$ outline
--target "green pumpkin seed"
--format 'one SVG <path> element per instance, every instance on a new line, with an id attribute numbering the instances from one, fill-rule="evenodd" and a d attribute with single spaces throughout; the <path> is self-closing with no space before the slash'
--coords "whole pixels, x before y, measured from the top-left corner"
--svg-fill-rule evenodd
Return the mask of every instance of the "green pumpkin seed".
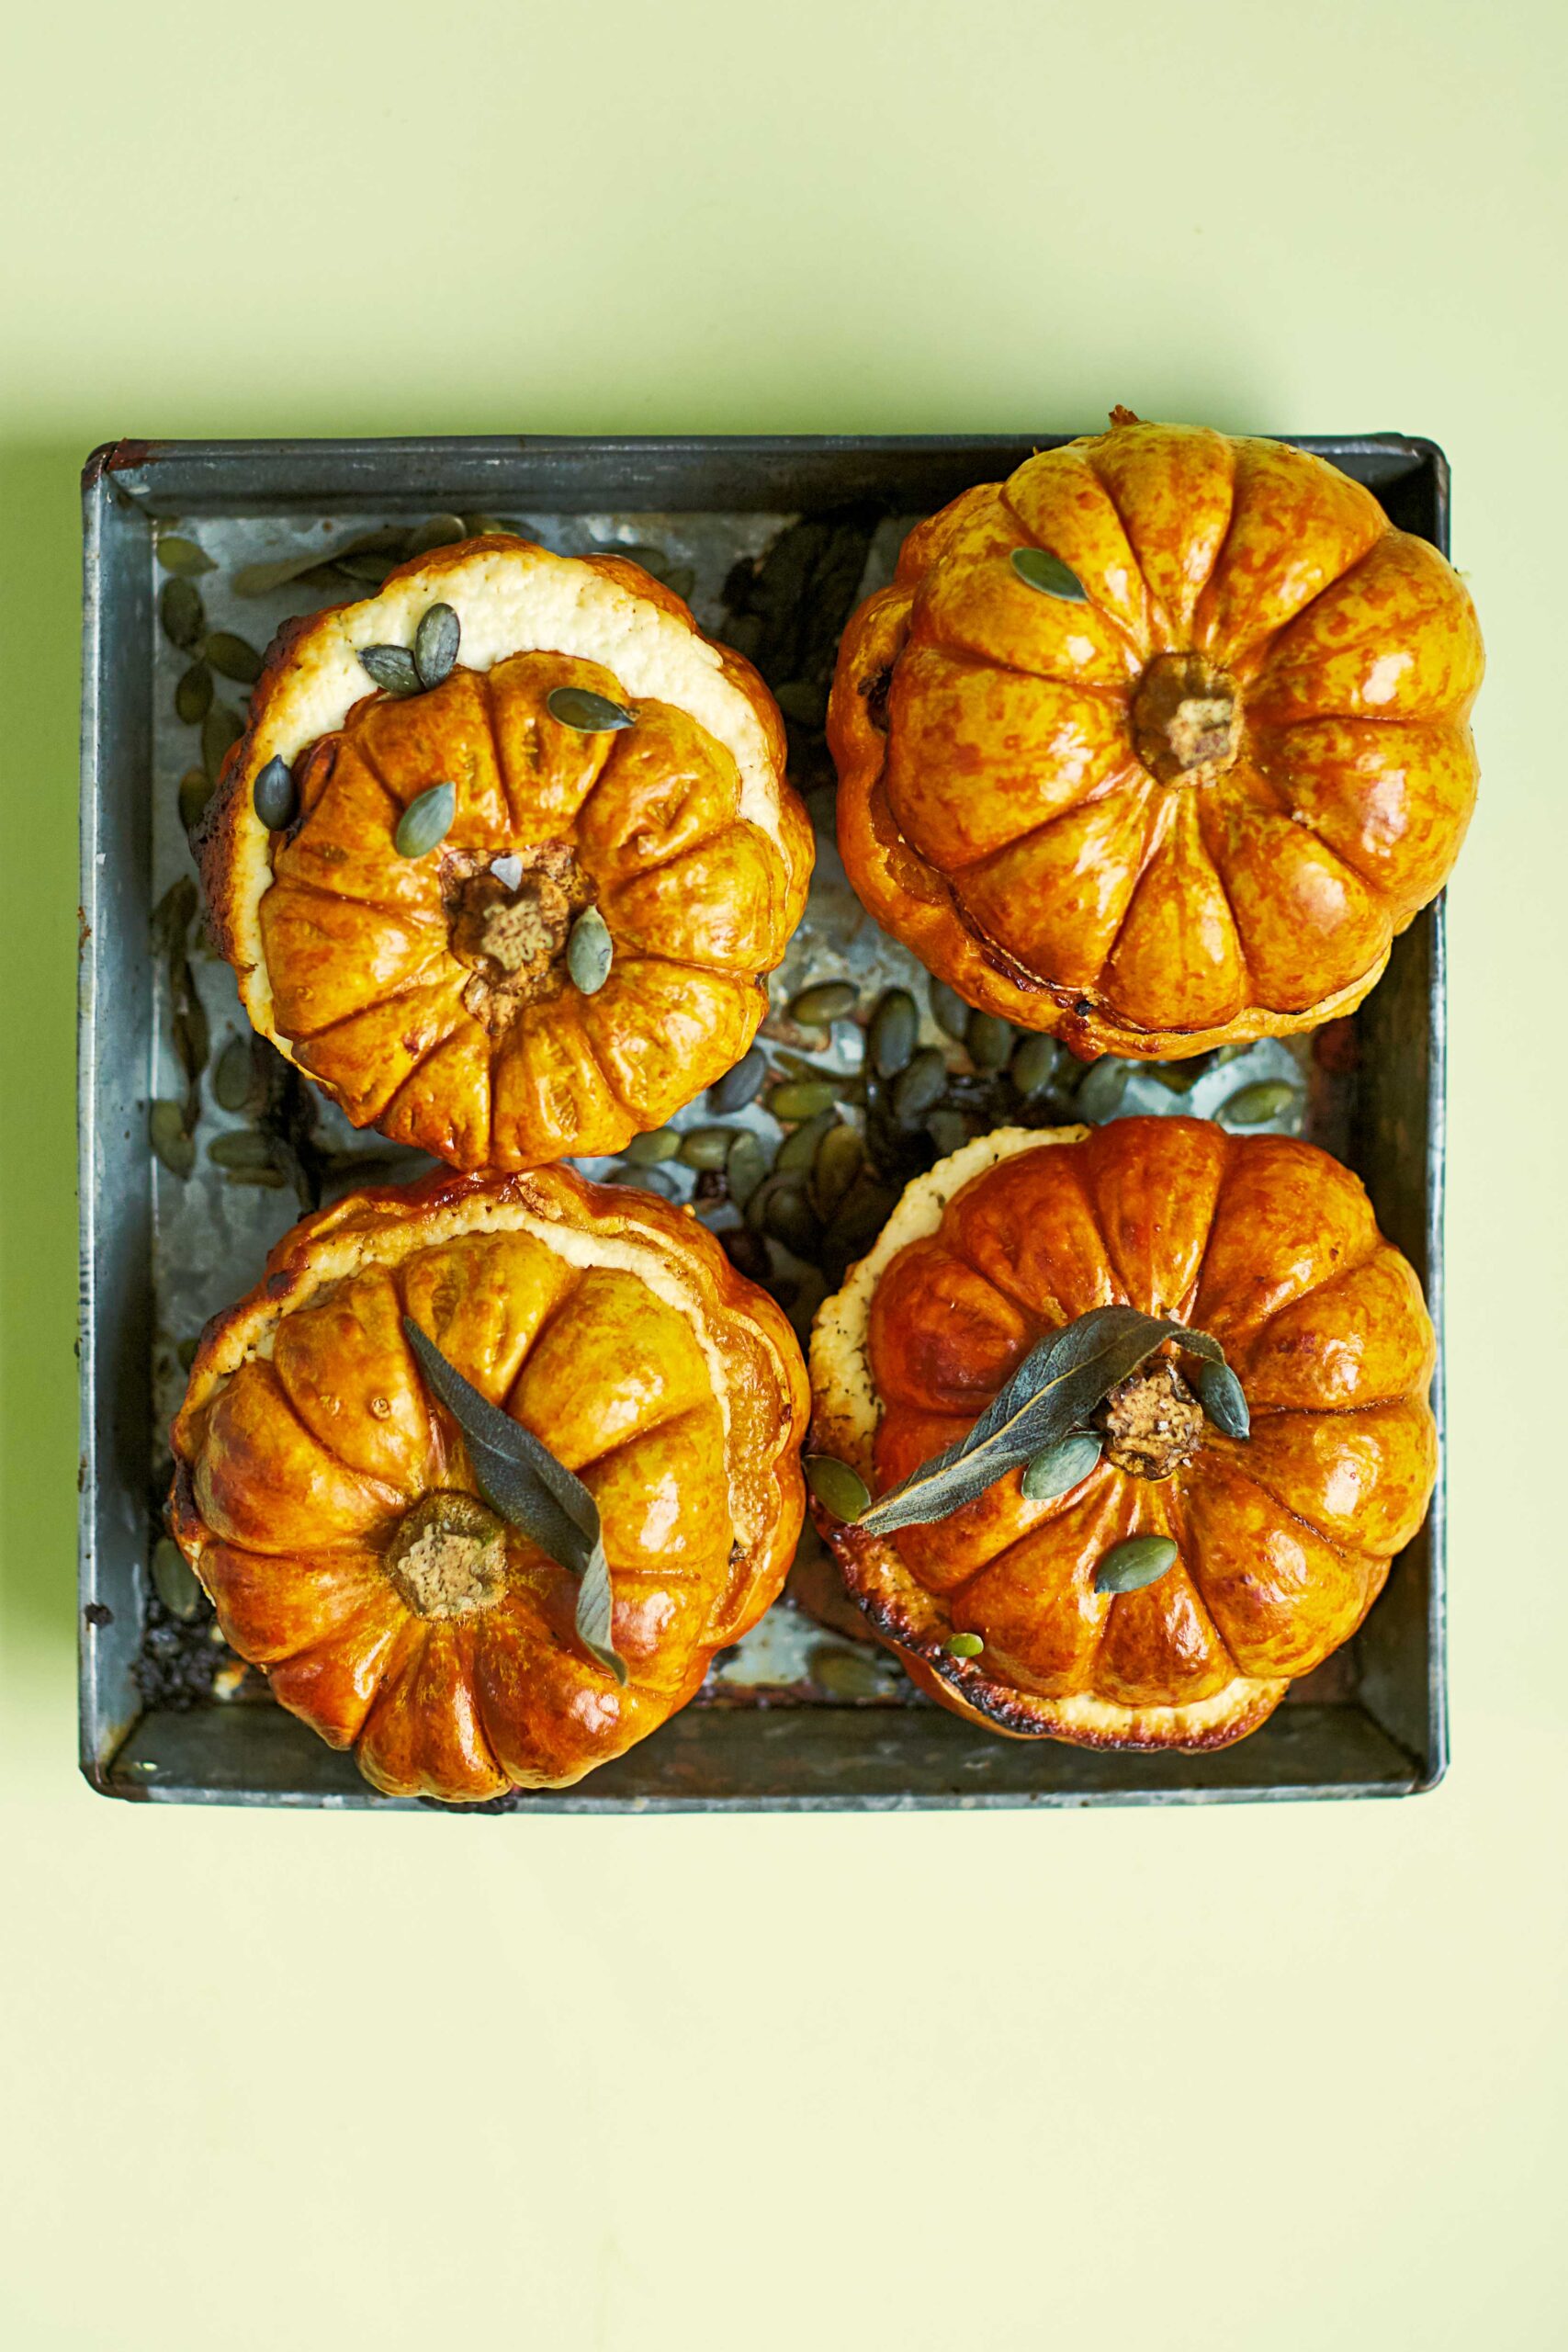
<path id="1" fill-rule="evenodd" d="M 807 1485 L 815 1498 L 838 1520 L 852 1523 L 870 1504 L 870 1491 L 857 1472 L 842 1461 L 824 1453 L 804 1456 L 803 1468 Z"/>
<path id="2" fill-rule="evenodd" d="M 889 1684 L 870 1657 L 824 1645 L 813 1649 L 807 1661 L 811 1681 L 828 1697 L 847 1702 L 886 1696 Z"/>
<path id="3" fill-rule="evenodd" d="M 1093 1582 L 1096 1591 L 1122 1594 L 1141 1590 L 1167 1574 L 1178 1558 L 1178 1546 L 1170 1538 L 1149 1535 L 1130 1538 L 1113 1546 L 1102 1556 L 1094 1572 Z"/>
<path id="4" fill-rule="evenodd" d="M 1259 1080 L 1244 1086 L 1229 1096 L 1220 1107 L 1216 1115 L 1221 1123 L 1227 1125 L 1252 1126 L 1280 1118 L 1298 1102 L 1300 1090 L 1288 1080 Z"/>
<path id="5" fill-rule="evenodd" d="M 170 642 L 182 650 L 194 650 L 205 631 L 205 607 L 199 592 L 185 578 L 175 576 L 164 582 L 159 600 L 159 616 L 164 631 Z"/>
<path id="6" fill-rule="evenodd" d="M 203 640 L 203 657 L 220 674 L 231 681 L 247 685 L 253 684 L 262 676 L 263 658 L 247 641 L 231 632 L 217 631 L 209 633 Z"/>
<path id="7" fill-rule="evenodd" d="M 214 785 L 218 782 L 227 753 L 244 733 L 244 723 L 231 707 L 214 701 L 202 722 L 201 738 L 202 762 L 208 776 Z"/>
<path id="8" fill-rule="evenodd" d="M 229 1131 L 214 1136 L 208 1145 L 208 1156 L 214 1165 L 228 1170 L 254 1170 L 260 1169 L 275 1169 L 276 1164 L 272 1140 L 254 1127 Z"/>
<path id="9" fill-rule="evenodd" d="M 926 1047 L 916 1056 L 893 1083 L 890 1101 L 894 1114 L 904 1125 L 919 1124 L 933 1109 L 948 1085 L 949 1074 L 945 1057 L 939 1048 Z"/>
<path id="10" fill-rule="evenodd" d="M 964 1147 L 968 1139 L 968 1130 L 963 1115 L 953 1108 L 942 1107 L 934 1111 L 925 1123 L 927 1132 L 935 1145 L 940 1157 L 946 1158 Z"/>
<path id="11" fill-rule="evenodd" d="M 183 724 L 198 725 L 211 705 L 214 688 L 211 671 L 203 661 L 198 661 L 182 673 L 175 691 L 174 705 L 176 717 Z"/>
<path id="12" fill-rule="evenodd" d="M 956 1658 L 966 1659 L 979 1656 L 983 1652 L 985 1645 L 981 1636 L 971 1632 L 954 1632 L 943 1645 L 948 1654 Z"/>
<path id="13" fill-rule="evenodd" d="M 428 690 L 443 683 L 455 666 L 460 641 L 460 619 L 452 606 L 437 601 L 425 610 L 416 630 L 412 653 L 420 682 Z"/>
<path id="14" fill-rule="evenodd" d="M 836 1089 L 830 1082 L 818 1080 L 793 1080 L 773 1089 L 767 1097 L 766 1107 L 773 1115 L 783 1122 L 794 1122 L 812 1118 L 831 1108 L 836 1101 Z"/>
<path id="15" fill-rule="evenodd" d="M 1025 1038 L 1014 1053 L 1010 1067 L 1010 1077 L 1020 1093 L 1026 1101 L 1047 1090 L 1055 1075 L 1060 1051 L 1055 1039 L 1044 1035 L 1033 1035 Z"/>
<path id="16" fill-rule="evenodd" d="M 604 986 L 610 974 L 614 953 L 614 941 L 603 916 L 595 906 L 585 907 L 573 922 L 567 944 L 567 967 L 573 983 L 583 995 L 593 995 Z"/>
<path id="17" fill-rule="evenodd" d="M 934 1018 L 947 1035 L 961 1043 L 964 1040 L 972 1008 L 957 991 L 941 980 L 932 979 L 929 992 L 931 1011 Z"/>
<path id="18" fill-rule="evenodd" d="M 1074 1107 L 1080 1118 L 1090 1123 L 1102 1123 L 1113 1117 L 1125 1093 L 1132 1071 L 1126 1063 L 1108 1056 L 1094 1062 L 1077 1084 L 1074 1099 Z"/>
<path id="19" fill-rule="evenodd" d="M 846 1124 L 835 1122 L 828 1126 L 818 1143 L 812 1166 L 811 1187 L 815 1205 L 824 1220 L 831 1219 L 863 1162 L 863 1148 L 859 1133 Z"/>
<path id="20" fill-rule="evenodd" d="M 309 553 L 263 560 L 240 568 L 231 577 L 230 585 L 237 595 L 249 598 L 275 593 L 277 589 L 305 578 L 323 567 L 320 550 Z"/>
<path id="21" fill-rule="evenodd" d="M 189 1177 L 195 1167 L 195 1141 L 186 1125 L 186 1107 L 182 1102 L 161 1098 L 150 1105 L 149 1132 L 151 1147 L 158 1160 L 173 1174 L 183 1181 Z"/>
<path id="22" fill-rule="evenodd" d="M 448 514 L 432 515 L 411 530 L 404 543 L 404 558 L 412 559 L 440 547 L 458 543 L 471 534 L 460 516 Z M 485 535 L 475 529 L 473 536 Z"/>
<path id="23" fill-rule="evenodd" d="M 853 1013 L 857 1006 L 859 991 L 853 984 L 846 981 L 825 981 L 813 984 L 798 992 L 791 1001 L 788 1008 L 791 1017 L 801 1025 L 825 1027 Z"/>
<path id="24" fill-rule="evenodd" d="M 401 558 L 396 553 L 378 554 L 371 552 L 343 553 L 332 568 L 338 576 L 358 585 L 380 588 L 399 567 Z"/>
<path id="25" fill-rule="evenodd" d="M 736 1131 L 725 1125 L 706 1125 L 688 1131 L 682 1138 L 679 1148 L 679 1159 L 683 1165 L 700 1171 L 717 1170 L 726 1165 Z"/>
<path id="26" fill-rule="evenodd" d="M 181 820 L 188 835 L 193 831 L 211 799 L 216 785 L 202 767 L 195 767 L 184 772 L 178 788 L 178 805 Z"/>
<path id="27" fill-rule="evenodd" d="M 795 1172 L 810 1170 L 814 1164 L 820 1142 L 837 1123 L 838 1115 L 835 1108 L 830 1107 L 793 1128 L 780 1147 L 774 1160 L 775 1169 L 781 1172 Z"/>
<path id="28" fill-rule="evenodd" d="M 259 1164 L 253 1166 L 223 1169 L 221 1172 L 225 1183 L 237 1187 L 283 1190 L 288 1180 L 277 1167 Z"/>
<path id="29" fill-rule="evenodd" d="M 823 1257 L 829 1263 L 845 1265 L 862 1254 L 879 1233 L 897 1204 L 897 1195 L 863 1169 L 849 1190 L 834 1216 L 823 1239 Z"/>
<path id="30" fill-rule="evenodd" d="M 682 1148 L 682 1138 L 675 1129 L 665 1127 L 635 1136 L 627 1146 L 623 1156 L 636 1167 L 651 1167 L 676 1158 Z"/>
<path id="31" fill-rule="evenodd" d="M 457 793 L 455 784 L 446 779 L 420 793 L 405 808 L 394 831 L 394 845 L 400 856 L 415 860 L 428 854 L 445 839 L 455 819 Z"/>
<path id="32" fill-rule="evenodd" d="M 896 988 L 886 990 L 875 1004 L 867 1030 L 866 1053 L 872 1067 L 883 1080 L 892 1080 L 907 1067 L 918 1043 L 919 1016 L 914 999 L 906 989 Z"/>
<path id="33" fill-rule="evenodd" d="M 530 526 L 486 514 L 476 514 L 464 518 L 463 537 L 471 538 L 493 537 L 521 537 L 533 541 L 537 537 Z"/>
<path id="34" fill-rule="evenodd" d="M 763 1231 L 802 1259 L 809 1259 L 821 1244 L 821 1226 L 802 1185 L 792 1179 L 775 1184 L 765 1198 L 761 1218 Z"/>
<path id="35" fill-rule="evenodd" d="M 214 1068 L 212 1084 L 214 1096 L 220 1107 L 231 1113 L 239 1113 L 251 1107 L 256 1088 L 256 1077 L 250 1039 L 245 1036 L 233 1036 L 224 1046 Z"/>
<path id="36" fill-rule="evenodd" d="M 378 644 L 360 649 L 358 658 L 362 666 L 378 687 L 396 696 L 406 697 L 421 691 L 421 681 L 412 653 L 407 649 L 391 645 Z"/>
<path id="37" fill-rule="evenodd" d="M 270 831 L 283 831 L 292 824 L 297 811 L 298 793 L 291 768 L 281 756 L 276 755 L 265 763 L 257 775 L 253 788 L 253 807 L 259 820 Z"/>
<path id="38" fill-rule="evenodd" d="M 1014 1049 L 1017 1035 L 1010 1023 L 997 1016 L 977 1011 L 971 1013 L 965 1031 L 964 1044 L 976 1069 L 986 1071 L 997 1071 L 1007 1066 Z"/>
<path id="39" fill-rule="evenodd" d="M 768 1157 L 760 1138 L 750 1130 L 741 1129 L 736 1133 L 726 1161 L 726 1179 L 730 1196 L 738 1207 L 744 1210 L 768 1175 Z"/>
<path id="40" fill-rule="evenodd" d="M 159 566 L 171 573 L 187 577 L 197 576 L 215 570 L 215 561 L 195 541 L 182 536 L 164 533 L 157 537 L 154 550 Z"/>
<path id="41" fill-rule="evenodd" d="M 154 1544 L 152 1562 L 152 1583 L 164 1609 L 184 1622 L 190 1623 L 200 1616 L 206 1597 L 197 1577 L 172 1539 L 164 1536 Z"/>
<path id="42" fill-rule="evenodd" d="M 760 1049 L 753 1047 L 708 1090 L 708 1107 L 715 1112 L 727 1115 L 741 1109 L 750 1102 L 760 1091 L 767 1075 L 767 1060 Z"/>
<path id="43" fill-rule="evenodd" d="M 1225 1434 L 1236 1440 L 1247 1440 L 1250 1434 L 1250 1411 L 1242 1385 L 1231 1368 L 1223 1362 L 1204 1362 L 1198 1377 L 1198 1394 L 1207 1416 Z"/>
<path id="44" fill-rule="evenodd" d="M 1014 571 L 1031 589 L 1065 601 L 1087 601 L 1087 592 L 1076 574 L 1061 560 L 1043 549 L 1035 548 L 1021 548 L 1014 550 L 1010 560 Z"/>
<path id="45" fill-rule="evenodd" d="M 1056 1499 L 1080 1483 L 1097 1464 L 1102 1453 L 1102 1441 L 1096 1433 L 1076 1432 L 1034 1456 L 1024 1467 L 1021 1483 L 1022 1498 L 1032 1503 Z"/>
<path id="46" fill-rule="evenodd" d="M 635 726 L 637 712 L 591 690 L 568 685 L 554 688 L 547 697 L 546 709 L 558 723 L 577 731 L 588 733 L 615 731 Z"/>
<path id="47" fill-rule="evenodd" d="M 774 699 L 786 718 L 807 729 L 820 729 L 825 722 L 829 695 L 828 686 L 814 681 L 802 680 L 786 682 L 774 688 Z"/>

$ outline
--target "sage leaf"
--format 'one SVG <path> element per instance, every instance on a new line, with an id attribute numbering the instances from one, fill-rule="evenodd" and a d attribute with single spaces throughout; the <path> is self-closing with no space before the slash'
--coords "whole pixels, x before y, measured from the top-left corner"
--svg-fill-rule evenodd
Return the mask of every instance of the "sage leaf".
<path id="1" fill-rule="evenodd" d="M 878 1535 L 906 1525 L 939 1521 L 971 1501 L 1006 1474 L 1058 1446 L 1079 1428 L 1106 1396 L 1166 1341 L 1173 1340 L 1210 1362 L 1224 1356 L 1213 1339 L 1129 1306 L 1108 1306 L 1092 1310 L 1037 1342 L 964 1438 L 922 1464 L 875 1503 L 860 1523 Z"/>
<path id="2" fill-rule="evenodd" d="M 577 731 L 592 733 L 626 729 L 636 724 L 636 712 L 601 695 L 583 688 L 565 685 L 553 689 L 547 697 L 546 709 L 559 723 Z"/>
<path id="3" fill-rule="evenodd" d="M 378 644 L 361 648 L 358 657 L 361 664 L 377 686 L 397 696 L 407 696 L 421 691 L 421 681 L 412 653 L 406 648 Z"/>
<path id="4" fill-rule="evenodd" d="M 293 774 L 288 763 L 278 754 L 267 761 L 256 775 L 253 787 L 253 807 L 259 820 L 270 831 L 284 831 L 292 823 L 296 813 L 298 796 Z"/>
<path id="5" fill-rule="evenodd" d="M 1087 592 L 1082 583 L 1067 565 L 1045 550 L 1032 547 L 1014 549 L 1010 560 L 1014 572 L 1031 588 L 1060 600 L 1075 602 L 1087 600 Z"/>
<path id="6" fill-rule="evenodd" d="M 160 567 L 172 573 L 187 577 L 201 575 L 216 569 L 214 560 L 194 541 L 182 535 L 160 534 L 155 543 L 155 554 Z"/>
<path id="7" fill-rule="evenodd" d="M 576 1612 L 577 1635 L 594 1660 L 624 1684 L 628 1669 L 611 1644 L 613 1593 L 597 1506 L 590 1491 L 533 1433 L 488 1399 L 454 1367 L 412 1317 L 402 1317 L 402 1329 L 427 1385 L 458 1425 L 479 1492 L 492 1507 L 579 1582 Z"/>
<path id="8" fill-rule="evenodd" d="M 1102 1442 L 1097 1433 L 1078 1431 L 1031 1458 L 1025 1467 L 1020 1487 L 1024 1499 L 1031 1502 L 1051 1501 L 1070 1491 L 1096 1467 L 1102 1452 Z"/>
<path id="9" fill-rule="evenodd" d="M 612 935 L 597 908 L 591 906 L 584 908 L 573 922 L 567 943 L 567 967 L 574 985 L 584 995 L 596 994 L 608 978 L 615 951 Z"/>
<path id="10" fill-rule="evenodd" d="M 413 660 L 421 684 L 428 691 L 443 683 L 451 672 L 456 662 L 460 640 L 460 621 L 454 608 L 448 604 L 438 602 L 426 608 L 416 628 L 413 649 Z"/>
<path id="11" fill-rule="evenodd" d="M 394 831 L 394 845 L 399 854 L 412 860 L 425 855 L 446 837 L 454 820 L 456 808 L 456 786 L 451 781 L 442 781 L 423 791 L 406 807 Z"/>
<path id="12" fill-rule="evenodd" d="M 1179 1547 L 1170 1538 L 1151 1535 L 1129 1538 L 1112 1547 L 1098 1564 L 1092 1579 L 1096 1590 L 1115 1595 L 1137 1591 L 1159 1580 L 1176 1562 Z"/>
<path id="13" fill-rule="evenodd" d="M 1208 1416 L 1225 1435 L 1244 1441 L 1250 1436 L 1250 1413 L 1240 1381 L 1223 1360 L 1204 1363 L 1197 1384 L 1200 1399 Z"/>

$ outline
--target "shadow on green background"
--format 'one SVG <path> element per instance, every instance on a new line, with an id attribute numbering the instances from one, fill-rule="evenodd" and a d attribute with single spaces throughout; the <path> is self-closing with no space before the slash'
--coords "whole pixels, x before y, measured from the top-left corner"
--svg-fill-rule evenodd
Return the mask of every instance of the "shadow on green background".
<path id="1" fill-rule="evenodd" d="M 0 796 L 5 828 L 0 857 L 0 1646 L 44 1641 L 52 1652 L 74 1643 L 76 1452 L 75 1337 L 74 1007 L 80 596 L 79 473 L 87 448 L 62 441 L 0 441 L 0 525 L 7 559 L 0 570 L 0 690 L 5 708 Z"/>

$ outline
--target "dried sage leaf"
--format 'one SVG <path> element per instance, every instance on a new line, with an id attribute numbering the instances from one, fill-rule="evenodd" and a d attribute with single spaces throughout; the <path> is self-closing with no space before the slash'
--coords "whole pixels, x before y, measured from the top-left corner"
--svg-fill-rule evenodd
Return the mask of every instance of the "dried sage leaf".
<path id="1" fill-rule="evenodd" d="M 420 793 L 404 809 L 394 832 L 394 845 L 400 856 L 414 860 L 428 854 L 447 835 L 456 816 L 456 786 L 450 781 L 441 781 Z"/>
<path id="2" fill-rule="evenodd" d="M 1015 573 L 1032 589 L 1064 601 L 1087 601 L 1087 591 L 1076 574 L 1059 559 L 1041 548 L 1020 548 L 1013 551 L 1010 560 Z"/>
<path id="3" fill-rule="evenodd" d="M 247 641 L 231 632 L 218 631 L 209 633 L 204 638 L 202 650 L 205 660 L 222 676 L 236 683 L 251 686 L 260 678 L 264 665 L 262 657 Z"/>
<path id="4" fill-rule="evenodd" d="M 198 576 L 216 569 L 215 560 L 192 539 L 177 534 L 161 533 L 155 542 L 155 556 L 160 566 L 170 573 L 186 577 Z"/>
<path id="5" fill-rule="evenodd" d="M 613 938 L 604 918 L 595 906 L 585 907 L 573 922 L 567 942 L 567 967 L 574 985 L 583 995 L 594 995 L 608 979 L 614 955 Z"/>
<path id="6" fill-rule="evenodd" d="M 1098 1563 L 1092 1578 L 1095 1590 L 1121 1595 L 1140 1590 L 1162 1578 L 1178 1559 L 1178 1546 L 1172 1539 L 1149 1535 L 1130 1538 L 1111 1547 Z"/>
<path id="7" fill-rule="evenodd" d="M 421 684 L 427 690 L 439 686 L 450 673 L 456 662 L 460 640 L 460 621 L 453 606 L 439 601 L 427 607 L 417 627 L 413 648 L 413 660 Z"/>
<path id="8" fill-rule="evenodd" d="M 545 705 L 550 716 L 559 723 L 577 731 L 591 733 L 621 730 L 636 725 L 637 712 L 607 697 L 584 688 L 564 685 L 551 690 Z"/>
<path id="9" fill-rule="evenodd" d="M 409 696 L 421 691 L 421 681 L 412 652 L 407 649 L 388 644 L 376 644 L 361 649 L 357 659 L 377 686 L 396 696 Z"/>

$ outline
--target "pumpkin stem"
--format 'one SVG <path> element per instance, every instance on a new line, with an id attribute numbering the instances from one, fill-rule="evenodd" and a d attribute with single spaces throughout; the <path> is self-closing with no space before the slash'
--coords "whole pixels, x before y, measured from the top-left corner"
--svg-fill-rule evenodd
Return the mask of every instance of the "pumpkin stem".
<path id="1" fill-rule="evenodd" d="M 1198 1399 L 1171 1361 L 1157 1357 L 1144 1365 L 1111 1390 L 1091 1418 L 1106 1439 L 1105 1456 L 1122 1471 L 1150 1480 L 1164 1480 L 1198 1451 L 1202 1440 L 1204 1415 Z"/>
<path id="2" fill-rule="evenodd" d="M 1133 699 L 1134 741 L 1144 765 L 1163 783 L 1200 785 L 1212 782 L 1233 764 L 1239 750 L 1239 719 L 1235 684 L 1228 675 L 1198 653 L 1159 655 L 1145 670 Z"/>

